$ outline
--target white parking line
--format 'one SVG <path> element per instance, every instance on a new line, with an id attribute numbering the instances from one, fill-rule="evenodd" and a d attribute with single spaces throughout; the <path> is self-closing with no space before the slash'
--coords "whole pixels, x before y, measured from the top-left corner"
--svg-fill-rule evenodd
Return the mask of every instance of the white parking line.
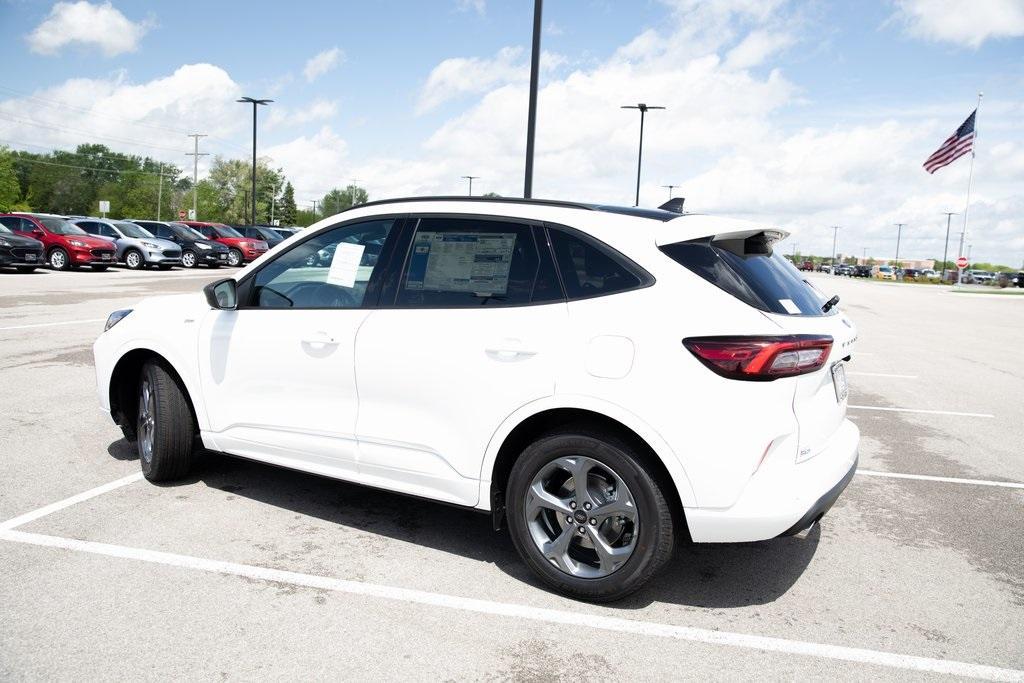
<path id="1" fill-rule="evenodd" d="M 913 379 L 917 379 L 917 376 L 900 374 L 894 374 L 870 372 L 848 371 L 845 374 L 852 376 L 866 376 L 890 378 Z"/>
<path id="2" fill-rule="evenodd" d="M 100 318 L 98 319 L 90 319 L 67 321 L 46 323 L 30 324 L 4 327 L 0 327 L 0 331 L 14 330 L 36 328 L 68 325 L 92 323 L 101 322 L 105 322 L 106 318 Z"/>
<path id="3" fill-rule="evenodd" d="M 919 409 L 871 406 L 851 405 L 846 406 L 851 409 L 914 413 L 970 417 L 987 418 L 994 418 L 994 414 L 988 414 L 965 412 Z"/>
<path id="4" fill-rule="evenodd" d="M 962 484 L 1024 489 L 1024 483 L 1008 482 L 999 481 L 970 479 L 951 477 L 884 472 L 858 469 L 855 474 L 869 476 L 908 479 L 940 482 Z"/>
<path id="5" fill-rule="evenodd" d="M 68 550 L 245 578 L 455 610 L 554 624 L 748 649 L 884 666 L 897 669 L 928 672 L 999 681 L 1024 681 L 1024 671 L 964 662 L 898 654 L 873 650 L 619 618 L 577 611 L 567 611 L 469 598 L 444 594 L 301 573 L 123 546 L 15 531 L 0 531 L 0 540 Z"/>
<path id="6" fill-rule="evenodd" d="M 11 519 L 0 524 L 0 532 L 10 530 L 76 504 L 104 494 L 142 479 L 143 475 L 141 471 L 122 478 L 94 488 Z"/>

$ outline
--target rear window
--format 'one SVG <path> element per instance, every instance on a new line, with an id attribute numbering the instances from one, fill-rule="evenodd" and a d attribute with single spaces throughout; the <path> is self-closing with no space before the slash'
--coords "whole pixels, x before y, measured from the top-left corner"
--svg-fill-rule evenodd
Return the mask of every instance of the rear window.
<path id="1" fill-rule="evenodd" d="M 661 250 L 678 263 L 716 286 L 748 304 L 765 312 L 786 315 L 823 316 L 822 306 L 825 301 L 788 260 L 755 238 L 743 240 L 714 241 L 711 237 L 661 246 Z"/>

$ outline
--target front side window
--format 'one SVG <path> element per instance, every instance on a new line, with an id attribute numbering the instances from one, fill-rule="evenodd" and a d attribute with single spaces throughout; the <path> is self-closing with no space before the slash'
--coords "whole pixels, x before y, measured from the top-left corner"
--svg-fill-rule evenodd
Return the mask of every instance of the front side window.
<path id="1" fill-rule="evenodd" d="M 559 229 L 550 229 L 549 234 L 566 293 L 570 300 L 605 295 L 639 287 L 645 284 L 644 279 L 640 273 L 606 247 L 577 235 Z"/>
<path id="2" fill-rule="evenodd" d="M 470 219 L 426 218 L 420 220 L 413 238 L 407 262 L 399 285 L 396 306 L 407 307 L 440 308 L 520 305 L 532 302 L 540 261 L 532 227 L 523 224 Z"/>
<path id="3" fill-rule="evenodd" d="M 382 219 L 343 226 L 325 231 L 282 254 L 257 272 L 253 281 L 250 308 L 358 308 L 362 306 L 372 275 L 376 268 L 385 243 L 395 223 L 395 219 Z"/>
<path id="4" fill-rule="evenodd" d="M 155 237 L 148 230 L 133 223 L 122 221 L 120 221 L 115 224 L 122 234 L 123 233 L 126 237 L 142 239 Z"/>

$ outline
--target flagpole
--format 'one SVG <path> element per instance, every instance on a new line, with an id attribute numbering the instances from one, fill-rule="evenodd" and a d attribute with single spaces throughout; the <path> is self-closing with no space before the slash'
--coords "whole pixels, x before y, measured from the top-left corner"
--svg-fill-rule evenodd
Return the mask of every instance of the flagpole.
<path id="1" fill-rule="evenodd" d="M 971 159 L 965 208 L 964 213 L 964 221 L 958 251 L 958 257 L 963 256 L 963 246 L 968 227 L 968 217 L 973 177 L 973 169 L 977 146 L 978 138 L 978 116 L 983 93 L 979 92 L 975 113 L 974 130 L 974 139 L 972 143 Z M 963 269 L 958 269 L 958 286 L 962 284 L 962 279 Z"/>

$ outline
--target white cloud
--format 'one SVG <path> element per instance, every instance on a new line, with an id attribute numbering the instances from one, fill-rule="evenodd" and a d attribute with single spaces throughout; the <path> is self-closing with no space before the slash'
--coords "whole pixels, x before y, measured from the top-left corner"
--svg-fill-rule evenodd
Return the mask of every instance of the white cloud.
<path id="1" fill-rule="evenodd" d="M 293 126 L 330 119 L 337 115 L 338 109 L 338 102 L 334 100 L 317 99 L 305 107 L 293 109 L 279 106 L 272 107 L 266 121 L 266 126 L 268 130 L 280 127 Z"/>
<path id="2" fill-rule="evenodd" d="M 908 34 L 915 37 L 937 42 L 946 42 L 973 48 L 979 48 L 986 40 L 1024 36 L 1024 4 L 1019 0 L 974 0 L 969 3 L 959 0 L 896 0 L 897 12 L 889 19 L 902 22 Z"/>
<path id="3" fill-rule="evenodd" d="M 473 11 L 482 17 L 486 11 L 486 0 L 456 0 L 456 6 L 457 10 L 462 12 Z"/>
<path id="4" fill-rule="evenodd" d="M 337 66 L 344 60 L 344 54 L 337 46 L 323 51 L 308 60 L 304 66 L 303 73 L 308 83 L 312 82 Z"/>
<path id="5" fill-rule="evenodd" d="M 304 135 L 285 143 L 270 146 L 261 151 L 261 156 L 272 158 L 272 164 L 283 168 L 288 178 L 293 184 L 299 198 L 320 197 L 333 187 L 346 185 L 351 174 L 346 174 L 348 149 L 347 143 L 328 126 L 324 126 L 316 134 L 309 136 Z"/>
<path id="6" fill-rule="evenodd" d="M 63 47 L 72 43 L 98 46 L 107 57 L 135 51 L 141 39 L 151 26 L 151 21 L 133 22 L 127 18 L 109 2 L 101 4 L 93 4 L 85 0 L 76 2 L 59 2 L 54 5 L 45 20 L 37 26 L 27 38 L 31 51 L 47 55 L 57 54 Z"/>

